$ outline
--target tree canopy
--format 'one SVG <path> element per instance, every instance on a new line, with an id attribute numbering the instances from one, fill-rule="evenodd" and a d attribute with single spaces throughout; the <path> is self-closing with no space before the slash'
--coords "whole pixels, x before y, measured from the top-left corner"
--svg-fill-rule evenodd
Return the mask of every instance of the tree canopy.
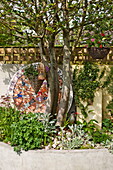
<path id="1" fill-rule="evenodd" d="M 19 41 L 21 39 L 27 39 L 27 44 L 33 43 L 32 42 L 37 45 L 37 40 L 39 40 L 42 36 L 46 39 L 50 38 L 50 34 L 55 34 L 55 35 L 59 34 L 59 36 L 62 36 L 62 30 L 65 29 L 69 31 L 69 32 L 70 37 L 71 45 L 77 46 L 79 44 L 83 43 L 85 41 L 83 41 L 85 37 L 91 37 L 93 33 L 96 33 L 97 35 L 102 32 L 105 32 L 111 37 L 113 29 L 113 4 L 112 0 L 64 0 L 44 0 L 46 1 L 40 0 L 1 0 L 1 18 L 0 22 L 7 27 L 10 31 L 14 36 L 18 37 Z"/>

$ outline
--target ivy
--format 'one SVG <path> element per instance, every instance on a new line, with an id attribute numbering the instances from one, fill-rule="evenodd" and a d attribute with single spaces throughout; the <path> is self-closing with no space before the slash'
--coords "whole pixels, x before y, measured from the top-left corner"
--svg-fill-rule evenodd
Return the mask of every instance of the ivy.
<path id="1" fill-rule="evenodd" d="M 103 88 L 106 88 L 108 92 L 112 97 L 111 101 L 109 102 L 106 108 L 111 112 L 111 115 L 113 115 L 113 65 L 110 69 L 110 70 L 107 77 L 106 78 L 106 79 L 103 84 Z"/>
<path id="2" fill-rule="evenodd" d="M 92 104 L 94 100 L 96 90 L 101 87 L 101 78 L 103 77 L 104 73 L 104 71 L 101 72 L 101 74 L 99 73 L 100 71 L 98 67 L 99 66 L 94 63 L 90 62 L 85 62 L 83 66 L 84 67 L 79 69 L 76 67 L 73 74 L 73 82 L 74 94 L 76 105 L 76 106 L 80 108 L 81 111 L 85 118 L 88 116 L 87 111 L 88 105 Z M 84 106 L 83 102 L 86 102 L 86 106 Z"/>

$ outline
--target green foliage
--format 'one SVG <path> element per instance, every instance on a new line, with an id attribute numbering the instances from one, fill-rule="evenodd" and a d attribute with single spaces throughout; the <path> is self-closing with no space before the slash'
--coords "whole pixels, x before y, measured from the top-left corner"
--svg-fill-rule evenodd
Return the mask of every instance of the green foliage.
<path id="1" fill-rule="evenodd" d="M 98 130 L 92 133 L 92 138 L 95 144 L 96 143 L 101 143 L 107 141 L 105 140 L 110 140 L 110 136 L 107 134 L 103 133 Z"/>
<path id="2" fill-rule="evenodd" d="M 113 154 L 113 137 L 112 140 L 107 140 L 103 142 L 102 141 L 102 145 L 106 148 Z"/>
<path id="3" fill-rule="evenodd" d="M 35 65 L 31 64 L 27 66 L 24 70 L 24 75 L 25 75 L 29 78 L 33 78 L 37 76 L 38 76 L 38 71 Z"/>
<path id="4" fill-rule="evenodd" d="M 0 46 L 5 46 L 6 44 L 10 44 L 11 45 L 14 40 L 14 36 L 11 34 L 13 34 L 13 30 L 10 29 L 5 26 L 4 27 L 1 23 L 0 26 Z"/>
<path id="5" fill-rule="evenodd" d="M 69 149 L 67 150 L 74 149 L 79 149 L 83 144 L 83 140 L 81 139 L 78 138 L 80 137 L 75 137 L 77 138 L 73 138 L 69 141 L 70 140 L 65 140 L 63 143 L 63 149 Z"/>
<path id="6" fill-rule="evenodd" d="M 99 85 L 100 85 L 99 81 L 97 81 L 99 71 L 98 66 L 93 64 L 94 63 L 86 62 L 85 61 L 83 68 L 79 70 L 77 70 L 77 67 L 74 71 L 74 77 L 73 81 L 74 87 L 75 97 L 78 96 L 79 96 L 79 98 L 83 101 L 89 102 L 89 100 L 93 100 L 94 96 L 94 92 Z"/>
<path id="7" fill-rule="evenodd" d="M 85 119 L 82 123 L 77 121 L 77 124 L 81 124 L 82 125 L 82 129 L 87 133 L 91 135 L 96 129 L 97 129 L 95 124 L 98 123 L 95 119 L 91 119 L 88 123 Z"/>
<path id="8" fill-rule="evenodd" d="M 99 35 L 102 32 L 108 32 L 109 38 L 111 34 L 112 36 L 112 24 L 113 20 L 112 15 L 112 0 L 105 0 L 101 1 L 99 0 L 86 2 L 88 1 L 80 1 L 74 0 L 66 2 L 62 1 L 53 2 L 51 1 L 44 1 L 46 2 L 39 1 L 38 5 L 36 5 L 35 1 L 29 0 L 27 4 L 23 1 L 16 1 L 12 0 L 11 2 L 7 0 L 1 0 L 1 23 L 7 27 L 12 31 L 14 31 L 18 33 L 13 35 L 17 36 L 16 37 L 15 41 L 17 41 L 17 37 L 21 38 L 22 42 L 26 43 L 25 42 L 25 38 L 26 39 L 28 44 L 32 42 L 36 45 L 38 37 L 44 35 L 44 38 L 48 39 L 48 35 L 56 33 L 56 34 L 60 32 L 61 33 L 63 29 L 67 28 L 66 29 L 71 31 L 71 37 L 70 39 L 74 40 L 73 42 L 77 41 L 77 43 L 81 43 L 80 41 L 85 37 L 89 37 L 88 33 L 91 32 L 91 37 L 93 32 L 95 35 Z M 51 17 L 46 17 L 46 16 L 50 16 Z M 66 6 L 66 8 L 62 7 Z M 67 12 L 68 10 L 68 14 L 67 16 Z M 13 7 L 16 6 L 16 8 Z"/>
<path id="9" fill-rule="evenodd" d="M 50 114 L 36 113 L 30 113 L 28 114 L 24 113 L 20 114 L 20 111 L 18 111 L 10 107 L 11 108 L 0 107 L 0 141 L 3 141 L 7 143 L 9 142 L 13 147 L 14 145 L 14 150 L 18 152 L 22 149 L 25 150 L 40 148 L 46 147 L 45 146 L 49 143 L 51 143 L 52 139 L 52 137 L 56 134 L 55 127 L 55 120 L 50 121 Z"/>
<path id="10" fill-rule="evenodd" d="M 38 113 L 37 116 L 38 116 L 38 120 L 40 120 L 43 124 L 44 128 L 44 132 L 48 133 L 46 134 L 48 135 L 45 135 L 44 141 L 44 145 L 45 145 L 49 142 L 51 141 L 47 139 L 49 139 L 48 136 L 51 137 L 52 137 L 56 134 L 56 130 L 55 125 L 56 119 L 53 119 L 51 114 L 49 112 L 48 114 Z"/>
<path id="11" fill-rule="evenodd" d="M 11 134 L 11 141 L 10 141 L 12 146 L 14 146 L 14 150 L 16 151 L 20 151 L 22 149 L 28 151 L 26 150 L 35 149 L 40 149 L 47 145 L 47 143 L 51 141 L 52 128 L 50 129 L 51 128 L 46 126 L 50 124 L 46 122 L 48 121 L 46 119 L 46 121 L 39 119 L 40 112 L 39 114 L 32 113 L 28 113 L 30 114 L 25 114 L 21 115 L 21 119 L 17 122 L 13 123 L 11 126 L 12 133 Z"/>
<path id="12" fill-rule="evenodd" d="M 76 105 L 77 106 L 81 109 L 81 111 L 85 118 L 86 116 L 87 118 L 87 111 L 86 111 L 88 107 L 89 104 L 92 104 L 94 99 L 96 90 L 101 87 L 101 81 L 100 81 L 104 74 L 104 72 L 102 71 L 99 76 L 99 70 L 98 65 L 95 64 L 90 62 L 85 62 L 83 66 L 83 68 L 79 69 L 75 68 L 73 75 L 73 84 L 74 94 Z M 85 107 L 83 104 L 83 102 L 85 102 L 87 103 Z"/>
<path id="13" fill-rule="evenodd" d="M 102 122 L 102 126 L 103 130 L 108 131 L 109 133 L 109 131 L 113 133 L 113 124 L 112 120 L 108 119 L 104 119 Z"/>
<path id="14" fill-rule="evenodd" d="M 89 12 L 88 20 L 94 19 L 94 24 L 93 22 L 93 24 L 86 25 L 85 27 L 85 31 L 83 36 L 85 37 L 84 40 L 88 39 L 89 40 L 88 44 L 92 46 L 92 45 L 101 46 L 99 45 L 107 46 L 111 46 L 113 45 L 113 41 L 112 41 L 110 33 L 109 35 L 109 30 L 112 30 L 112 25 L 113 19 L 108 19 L 107 14 L 108 16 L 107 9 L 107 5 L 106 3 L 110 4 L 109 5 L 108 9 L 109 13 L 110 8 L 112 8 L 112 4 L 113 5 L 111 0 L 107 1 L 108 0 L 102 0 L 104 1 L 93 2 L 95 1 L 90 1 L 88 8 Z M 102 33 L 105 33 L 106 35 L 105 39 L 102 39 L 102 37 L 100 37 L 101 32 Z M 95 40 L 94 44 L 91 43 L 91 39 L 94 38 L 95 38 Z M 100 8 L 102 9 L 100 13 L 99 14 Z M 100 7 L 104 7 L 103 9 Z M 97 20 L 99 21 L 95 22 Z M 95 18 L 92 18 L 93 17 Z M 99 20 L 100 19 L 100 22 Z M 112 32 L 111 33 L 112 35 Z M 101 43 L 98 43 L 99 42 Z"/>
<path id="15" fill-rule="evenodd" d="M 22 39 L 27 40 L 28 44 L 32 41 L 36 45 L 40 45 L 40 50 L 41 58 L 47 65 L 46 61 L 50 61 L 51 66 L 52 82 L 56 79 L 56 74 L 52 74 L 52 71 L 57 71 L 57 61 L 55 55 L 55 51 L 54 47 L 57 35 L 61 35 L 63 44 L 64 52 L 63 68 L 69 68 L 70 62 L 69 56 L 74 50 L 77 45 L 81 44 L 82 38 L 87 37 L 86 33 L 96 30 L 100 32 L 108 31 L 109 34 L 112 34 L 112 29 L 113 29 L 112 25 L 113 21 L 112 14 L 112 4 L 111 0 L 106 0 L 102 1 L 98 0 L 94 1 L 79 1 L 75 0 L 67 1 L 39 1 L 38 4 L 32 0 L 28 0 L 26 4 L 24 0 L 18 2 L 14 0 L 11 1 L 7 0 L 1 0 L 1 7 L 2 9 L 0 15 L 1 19 L 0 21 L 5 25 L 16 32 L 15 36 L 17 36 Z M 78 91 L 84 95 L 79 96 L 84 100 L 86 99 L 85 95 L 87 92 L 87 99 L 94 97 L 93 93 L 90 93 L 90 97 L 88 91 L 91 91 L 91 87 L 93 90 L 98 87 L 99 83 L 95 80 L 90 80 L 84 83 L 84 89 L 86 86 L 86 91 Z M 69 74 L 70 70 L 67 70 L 63 69 L 63 75 L 65 76 L 65 80 L 67 79 L 70 80 Z M 56 86 L 55 84 L 54 89 L 55 89 L 53 95 L 56 96 L 58 84 L 58 81 Z M 85 109 L 81 103 L 81 105 L 85 118 L 87 115 Z M 65 85 L 66 82 L 68 87 L 70 85 L 70 81 L 66 81 L 63 80 Z M 54 108 L 52 113 L 57 112 Z M 90 81 L 93 81 L 92 87 Z M 57 106 L 56 105 L 54 101 L 54 106 Z M 64 99 L 63 102 L 67 102 Z M 89 103 L 93 101 L 88 101 Z M 88 84 L 89 90 L 87 87 Z M 63 109 L 66 110 L 66 107 Z M 68 47 L 72 46 L 72 48 Z M 34 41 L 31 40 L 34 39 Z M 68 101 L 68 95 L 67 98 Z"/>
<path id="16" fill-rule="evenodd" d="M 110 111 L 112 116 L 113 116 L 113 98 L 109 103 L 106 108 Z"/>
<path id="17" fill-rule="evenodd" d="M 78 125 L 74 124 L 75 125 L 68 126 L 68 128 L 66 129 L 62 127 L 58 133 L 58 134 L 55 138 L 53 142 L 53 143 L 52 147 L 56 149 L 79 149 L 83 147 L 93 148 L 94 147 L 94 143 L 92 142 L 91 141 L 91 136 L 86 133 L 83 128 L 82 124 Z"/>
<path id="18" fill-rule="evenodd" d="M 19 153 L 22 149 L 28 151 L 26 150 L 35 149 L 41 149 L 47 147 L 57 149 L 82 149 L 95 148 L 99 145 L 99 146 L 108 148 L 112 153 L 113 149 L 112 140 L 112 135 L 113 124 L 111 120 L 107 119 L 103 120 L 103 129 L 101 130 L 97 129 L 96 125 L 94 124 L 98 122 L 95 120 L 91 120 L 87 123 L 84 119 L 83 123 L 79 122 L 76 123 L 78 124 L 70 125 L 66 123 L 65 127 L 61 127 L 58 132 L 55 128 L 55 122 L 57 121 L 52 119 L 50 114 L 36 113 L 32 113 L 26 114 L 24 113 L 20 114 L 20 112 L 14 109 L 10 108 L 6 108 L 0 107 L 0 139 L 1 141 L 10 142 L 13 147 L 14 145 L 14 150 Z M 105 132 L 110 132 L 108 133 Z"/>
<path id="19" fill-rule="evenodd" d="M 16 33 L 18 32 L 15 31 L 16 26 L 15 28 L 14 25 L 10 23 L 7 23 L 12 25 L 8 27 L 7 25 L 4 25 L 4 23 L 0 23 L 0 46 L 19 46 L 19 45 L 23 46 L 24 43 L 24 45 L 28 45 L 28 44 L 25 39 L 22 38 L 22 36 L 17 36 L 20 35 Z M 31 40 L 31 42 L 29 44 L 33 42 Z M 24 36 L 26 35 L 24 34 L 23 34 Z"/>
<path id="20" fill-rule="evenodd" d="M 108 92 L 112 97 L 112 99 L 109 103 L 106 108 L 110 111 L 112 116 L 113 116 L 113 65 L 111 68 L 110 66 L 110 71 L 108 73 L 108 77 L 107 75 L 105 82 L 104 80 L 103 88 L 106 88 Z"/>
<path id="21" fill-rule="evenodd" d="M 25 150 L 37 148 L 41 148 L 42 147 L 45 134 L 44 133 L 44 128 L 42 122 L 37 121 L 37 116 L 31 113 L 27 114 L 29 115 L 23 115 L 21 116 L 21 120 L 19 122 L 15 123 L 13 123 L 11 127 L 12 131 L 11 140 L 11 144 L 13 147 L 14 145 L 16 149 L 18 147 L 23 149 Z"/>
<path id="22" fill-rule="evenodd" d="M 112 132 L 113 126 L 112 127 L 112 122 L 110 120 L 106 119 L 103 121 L 103 129 L 99 130 L 96 125 L 96 123 L 99 123 L 94 119 L 92 119 L 88 122 L 84 120 L 83 123 L 79 122 L 77 122 L 77 124 L 82 125 L 82 130 L 90 136 L 91 136 L 90 140 L 94 142 L 94 144 L 99 144 L 97 143 L 101 144 L 99 143 L 105 143 L 107 140 L 110 141 L 112 140 L 112 136 L 110 134 L 106 134 L 106 129 L 107 131 L 109 127 L 109 132 Z"/>
<path id="23" fill-rule="evenodd" d="M 11 108 L 0 107 L 0 141 L 4 141 L 6 142 L 10 140 L 12 131 L 11 130 L 11 125 L 15 122 L 16 124 L 19 120 L 20 112 L 10 107 Z"/>

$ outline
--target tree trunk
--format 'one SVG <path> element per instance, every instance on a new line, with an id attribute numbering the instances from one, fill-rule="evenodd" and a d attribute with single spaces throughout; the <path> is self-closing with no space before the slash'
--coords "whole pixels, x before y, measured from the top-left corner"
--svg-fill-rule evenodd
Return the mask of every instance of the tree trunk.
<path id="1" fill-rule="evenodd" d="M 57 113 L 58 104 L 58 100 L 59 86 L 58 74 L 57 72 L 58 68 L 56 60 L 54 47 L 50 45 L 49 48 L 49 54 L 51 63 L 50 70 L 50 76 L 48 78 L 49 85 L 50 89 L 50 93 L 51 105 L 51 114 L 54 115 Z"/>
<path id="2" fill-rule="evenodd" d="M 69 33 L 65 31 L 64 31 L 63 35 L 64 41 L 64 49 L 63 64 L 63 80 L 62 93 L 62 97 L 59 105 L 59 109 L 57 117 L 57 121 L 56 126 L 62 126 L 65 119 L 65 116 L 68 108 L 68 104 L 70 92 L 70 86 L 71 80 L 70 75 L 71 77 L 70 72 L 70 52 L 69 37 Z"/>
<path id="3" fill-rule="evenodd" d="M 48 64 L 49 62 L 47 60 L 44 48 L 44 44 L 43 39 L 40 44 L 40 52 L 42 61 L 45 66 L 50 67 L 50 69 L 47 73 L 48 89 L 48 98 L 46 106 L 47 106 L 46 111 L 48 113 L 52 113 L 50 114 L 55 115 L 57 113 L 58 103 L 58 99 L 59 85 L 58 76 L 57 69 L 58 69 L 55 55 L 54 44 L 53 42 L 50 42 L 48 46 L 49 46 L 48 49 L 50 61 L 50 65 Z"/>

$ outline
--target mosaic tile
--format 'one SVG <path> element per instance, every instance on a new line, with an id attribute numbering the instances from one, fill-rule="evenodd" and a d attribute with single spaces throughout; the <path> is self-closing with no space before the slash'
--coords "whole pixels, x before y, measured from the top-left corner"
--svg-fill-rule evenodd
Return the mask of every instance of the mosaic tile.
<path id="1" fill-rule="evenodd" d="M 45 113 L 46 111 L 46 106 L 48 98 L 48 94 L 47 79 L 43 80 L 42 84 L 37 93 L 35 93 L 35 90 L 32 85 L 30 81 L 24 74 L 24 70 L 26 67 L 27 66 L 22 66 L 19 71 L 17 71 L 10 82 L 8 90 L 8 95 L 12 97 L 14 104 L 19 110 L 29 112 L 36 112 Z M 59 87 L 60 85 L 59 99 L 59 101 L 61 97 L 62 83 L 62 72 L 59 68 L 58 72 L 59 76 Z M 34 66 L 37 67 L 37 65 L 40 63 L 35 63 Z M 48 68 L 47 69 L 48 71 Z"/>

